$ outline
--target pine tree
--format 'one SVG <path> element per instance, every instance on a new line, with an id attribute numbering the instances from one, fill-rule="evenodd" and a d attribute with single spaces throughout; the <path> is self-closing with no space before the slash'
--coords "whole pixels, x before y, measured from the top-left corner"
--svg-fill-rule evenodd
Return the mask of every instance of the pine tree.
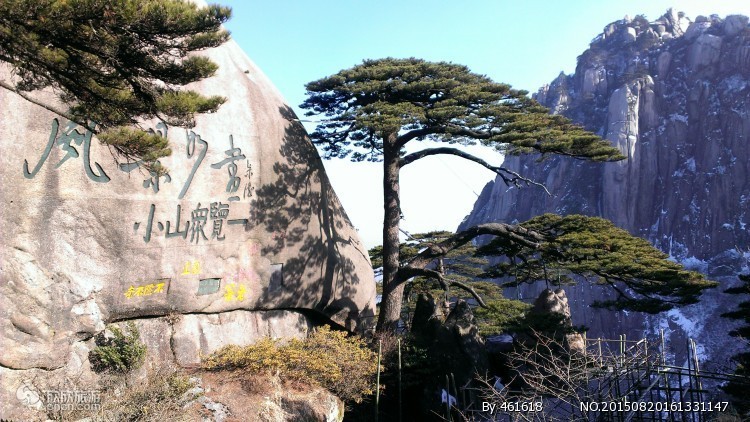
<path id="1" fill-rule="evenodd" d="M 465 66 L 443 62 L 435 63 L 413 58 L 407 59 L 366 60 L 362 64 L 306 85 L 308 97 L 301 107 L 310 111 L 306 115 L 322 115 L 326 117 L 311 136 L 314 143 L 321 148 L 327 158 L 344 158 L 350 156 L 353 161 L 382 161 L 384 167 L 383 298 L 378 323 L 378 330 L 394 330 L 399 320 L 404 285 L 401 279 L 407 274 L 399 268 L 399 224 L 401 216 L 399 185 L 399 172 L 402 167 L 425 157 L 443 154 L 458 156 L 477 163 L 496 173 L 509 185 L 537 184 L 515 172 L 500 166 L 494 166 L 455 147 L 479 142 L 506 154 L 555 154 L 596 161 L 609 161 L 624 158 L 609 143 L 573 124 L 562 116 L 548 114 L 546 109 L 528 97 L 527 92 L 513 89 L 508 85 L 494 82 L 487 77 L 473 73 Z M 445 145 L 406 154 L 405 146 L 410 142 L 423 140 L 441 141 Z"/>
<path id="2" fill-rule="evenodd" d="M 218 67 L 207 58 L 191 53 L 219 45 L 228 39 L 229 34 L 220 27 L 230 17 L 231 9 L 216 5 L 200 8 L 189 2 L 177 0 L 0 0 L 0 61 L 11 65 L 13 74 L 9 80 L 0 79 L 0 86 L 98 133 L 98 138 L 128 158 L 141 158 L 149 166 L 154 166 L 155 160 L 171 153 L 165 138 L 132 128 L 144 119 L 158 118 L 171 125 L 192 126 L 194 114 L 214 111 L 226 100 L 218 96 L 205 97 L 193 91 L 181 90 L 180 86 L 211 76 Z M 41 103 L 27 93 L 47 87 L 53 87 L 69 110 L 58 110 L 53 105 Z"/>
<path id="3" fill-rule="evenodd" d="M 554 285 L 574 284 L 582 281 L 610 287 L 616 294 L 615 299 L 591 304 L 597 307 L 653 313 L 664 311 L 678 306 L 696 303 L 701 292 L 707 288 L 716 287 L 718 283 L 706 280 L 701 273 L 686 270 L 680 265 L 669 260 L 667 255 L 655 248 L 646 240 L 633 236 L 606 219 L 577 215 L 562 216 L 551 214 L 545 214 L 520 224 L 520 227 L 536 234 L 540 239 L 537 245 L 532 246 L 509 242 L 500 236 L 477 250 L 477 255 L 503 257 L 502 261 L 482 275 L 510 280 L 506 285 L 516 285 L 526 282 L 544 281 Z"/>
<path id="4" fill-rule="evenodd" d="M 428 292 L 436 297 L 440 291 L 448 293 L 451 287 L 459 288 L 450 297 L 472 296 L 481 307 L 475 311 L 483 333 L 495 333 L 505 330 L 523 330 L 534 321 L 522 318 L 527 308 L 523 303 L 502 297 L 502 287 L 541 282 L 557 286 L 586 282 L 610 288 L 615 292 L 615 299 L 593 303 L 596 307 L 654 313 L 697 302 L 701 291 L 719 284 L 706 280 L 702 274 L 686 270 L 645 240 L 633 236 L 606 219 L 578 215 L 562 216 L 546 214 L 516 225 L 496 223 L 484 224 L 460 233 L 436 232 L 415 236 L 401 244 L 398 282 L 408 286 L 410 291 Z M 495 235 L 494 240 L 477 248 L 471 241 L 478 234 Z M 377 247 L 370 251 L 375 267 L 383 264 L 383 248 Z M 500 280 L 502 284 L 487 282 L 482 279 Z M 490 258 L 497 263 L 489 266 Z"/>

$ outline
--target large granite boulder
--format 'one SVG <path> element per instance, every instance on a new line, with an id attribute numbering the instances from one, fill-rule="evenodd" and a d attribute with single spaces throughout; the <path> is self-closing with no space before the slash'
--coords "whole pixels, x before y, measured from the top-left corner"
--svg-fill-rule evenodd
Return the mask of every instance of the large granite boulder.
<path id="1" fill-rule="evenodd" d="M 228 343 L 245 343 L 264 333 L 277 336 L 304 335 L 314 318 L 329 320 L 351 330 L 361 329 L 372 321 L 375 293 L 372 269 L 365 250 L 328 181 L 320 159 L 302 127 L 272 84 L 233 41 L 204 53 L 220 66 L 216 76 L 189 86 L 201 92 L 229 98 L 217 113 L 199 116 L 194 128 L 168 127 L 154 120 L 143 124 L 169 139 L 173 155 L 160 161 L 170 172 L 161 177 L 115 155 L 84 129 L 14 93 L 0 88 L 0 136 L 3 152 L 0 156 L 0 228 L 3 240 L 0 250 L 0 333 L 2 352 L 0 359 L 2 417 L 15 417 L 5 411 L 21 401 L 16 397 L 23 380 L 33 377 L 78 376 L 88 371 L 87 355 L 93 335 L 113 321 L 135 320 L 146 328 L 142 332 L 172 348 L 164 357 L 182 364 L 195 364 L 198 356 Z M 63 108 L 52 91 L 32 93 L 37 102 Z M 0 79 L 13 79 L 10 67 L 0 62 Z M 167 327 L 159 318 L 179 321 Z M 158 350 L 159 344 L 146 344 Z"/>
<path id="2" fill-rule="evenodd" d="M 229 375 L 221 373 L 204 373 L 200 378 L 196 377 L 198 391 L 203 394 L 191 406 L 191 410 L 198 408 L 206 419 L 217 422 L 247 421 L 270 422 L 340 422 L 344 419 L 345 405 L 342 400 L 321 387 L 300 382 L 296 384 L 285 383 L 279 379 L 278 375 Z"/>

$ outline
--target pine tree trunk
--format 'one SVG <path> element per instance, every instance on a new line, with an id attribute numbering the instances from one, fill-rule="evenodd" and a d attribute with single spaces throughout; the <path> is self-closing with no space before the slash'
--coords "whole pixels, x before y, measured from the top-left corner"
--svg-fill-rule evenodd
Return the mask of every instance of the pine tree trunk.
<path id="1" fill-rule="evenodd" d="M 384 177 L 383 181 L 384 193 L 383 255 L 383 293 L 377 327 L 377 331 L 393 331 L 397 329 L 401 311 L 404 284 L 394 287 L 399 267 L 399 226 L 401 214 L 400 206 L 399 185 L 400 158 L 398 149 L 395 145 L 397 133 L 392 133 L 384 143 Z"/>

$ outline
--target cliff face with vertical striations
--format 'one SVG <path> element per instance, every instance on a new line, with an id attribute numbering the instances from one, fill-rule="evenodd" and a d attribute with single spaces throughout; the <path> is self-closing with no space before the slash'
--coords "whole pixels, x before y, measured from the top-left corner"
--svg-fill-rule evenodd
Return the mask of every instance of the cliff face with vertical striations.
<path id="1" fill-rule="evenodd" d="M 506 157 L 504 165 L 548 186 L 551 196 L 534 187 L 520 189 L 507 187 L 499 179 L 487 185 L 459 229 L 490 221 L 523 221 L 545 212 L 602 216 L 646 239 L 675 259 L 732 284 L 736 273 L 746 264 L 750 233 L 750 29 L 747 16 L 698 17 L 693 21 L 671 10 L 652 23 L 641 17 L 609 23 L 579 58 L 575 75 L 562 75 L 538 91 L 534 98 L 553 111 L 567 116 L 615 144 L 628 159 L 615 163 L 599 164 L 554 157 L 538 163 L 538 157 Z M 592 300 L 609 294 L 586 285 L 568 288 L 574 323 L 591 326 L 590 336 L 624 333 L 639 336 L 662 327 L 673 333 L 675 342 L 689 336 L 703 338 L 704 355 L 722 361 L 727 355 L 721 346 L 723 340 L 712 333 L 725 330 L 728 323 L 718 316 L 731 301 L 717 289 L 705 295 L 701 304 L 672 311 L 657 317 L 593 310 L 587 306 Z M 533 297 L 539 289 L 527 286 L 520 292 L 509 292 L 511 296 Z"/>

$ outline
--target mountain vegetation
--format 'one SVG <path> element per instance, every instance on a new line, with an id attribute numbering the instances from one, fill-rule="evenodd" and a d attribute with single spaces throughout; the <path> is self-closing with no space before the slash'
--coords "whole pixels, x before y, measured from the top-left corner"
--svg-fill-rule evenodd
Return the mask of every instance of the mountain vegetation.
<path id="1" fill-rule="evenodd" d="M 235 370 L 263 375 L 275 374 L 285 380 L 319 385 L 329 390 L 345 401 L 358 403 L 374 392 L 375 375 L 378 369 L 375 352 L 369 350 L 363 338 L 355 336 L 348 336 L 346 332 L 332 330 L 325 325 L 316 329 L 306 339 L 291 339 L 285 344 L 267 337 L 251 345 L 242 347 L 234 345 L 225 346 L 205 358 L 202 364 L 204 369 L 212 371 L 231 371 Z"/>
<path id="2" fill-rule="evenodd" d="M 446 296 L 461 297 L 456 291 L 472 297 L 482 307 L 476 313 L 484 334 L 500 332 L 517 324 L 526 309 L 523 304 L 503 297 L 501 287 L 493 283 L 477 281 L 483 279 L 499 279 L 505 287 L 526 283 L 543 282 L 557 286 L 588 282 L 612 289 L 616 294 L 614 299 L 591 304 L 594 306 L 654 313 L 697 302 L 702 291 L 718 285 L 697 272 L 685 270 L 682 266 L 667 259 L 667 255 L 653 247 L 645 240 L 633 236 L 604 219 L 579 215 L 561 216 L 546 214 L 516 225 L 496 223 L 478 226 L 460 233 L 439 232 L 417 235 L 400 245 L 400 272 L 413 277 L 398 280 L 406 285 L 406 296 L 421 292 L 430 292 L 437 297 L 435 289 L 444 291 Z M 486 245 L 477 248 L 471 241 L 479 234 L 496 234 Z M 382 247 L 376 247 L 370 251 L 374 267 L 382 264 Z"/>
<path id="3" fill-rule="evenodd" d="M 526 96 L 527 92 L 513 89 L 508 85 L 495 82 L 485 76 L 473 73 L 465 66 L 443 62 L 430 62 L 415 58 L 403 59 L 386 58 L 377 60 L 366 60 L 361 64 L 305 85 L 308 97 L 301 107 L 310 111 L 306 115 L 321 115 L 325 118 L 311 135 L 312 141 L 324 152 L 325 158 L 350 158 L 355 161 L 382 161 L 384 170 L 383 277 L 383 299 L 377 325 L 379 331 L 396 329 L 400 315 L 405 281 L 417 273 L 400 268 L 399 227 L 402 214 L 400 206 L 399 175 L 401 168 L 420 159 L 437 155 L 454 155 L 477 163 L 496 173 L 509 185 L 538 184 L 518 173 L 500 166 L 495 166 L 454 146 L 480 143 L 506 154 L 555 154 L 596 161 L 611 161 L 623 158 L 616 148 L 561 116 L 547 114 L 548 110 Z M 426 140 L 441 142 L 443 146 L 407 152 L 406 144 Z M 524 236 L 499 225 L 495 234 L 520 240 Z M 472 237 L 481 234 L 493 234 L 493 228 L 488 227 L 481 233 L 474 231 Z M 468 232 L 461 237 L 461 245 L 469 240 Z"/>

